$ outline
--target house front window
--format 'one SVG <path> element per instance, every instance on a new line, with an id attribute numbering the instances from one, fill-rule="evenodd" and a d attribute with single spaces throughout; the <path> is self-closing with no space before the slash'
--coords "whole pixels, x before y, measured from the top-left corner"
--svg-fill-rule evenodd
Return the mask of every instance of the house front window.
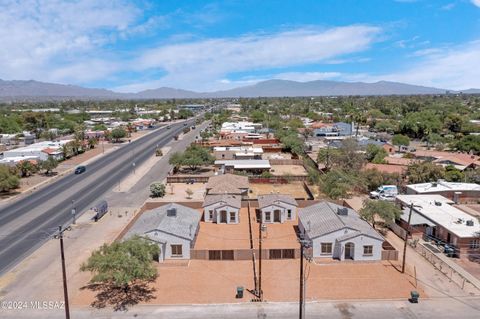
<path id="1" fill-rule="evenodd" d="M 209 210 L 209 220 L 213 220 L 213 210 Z"/>
<path id="2" fill-rule="evenodd" d="M 373 246 L 371 245 L 366 245 L 364 246 L 363 247 L 364 250 L 363 255 L 366 256 L 372 256 L 373 254 Z"/>
<path id="3" fill-rule="evenodd" d="M 265 212 L 265 221 L 269 221 L 267 222 L 271 221 L 271 212 Z"/>
<path id="4" fill-rule="evenodd" d="M 470 249 L 476 249 L 480 248 L 480 240 L 476 239 L 472 240 L 470 242 Z"/>
<path id="5" fill-rule="evenodd" d="M 292 212 L 289 208 L 287 211 L 287 217 L 288 219 L 292 219 Z"/>
<path id="6" fill-rule="evenodd" d="M 172 244 L 171 247 L 171 252 L 172 250 L 171 256 L 174 257 L 181 257 L 182 255 L 182 245 L 176 244 Z"/>
<path id="7" fill-rule="evenodd" d="M 234 212 L 230 212 L 230 222 L 236 222 L 236 213 Z"/>
<path id="8" fill-rule="evenodd" d="M 332 243 L 321 243 L 321 254 L 324 255 L 331 255 L 332 253 Z"/>

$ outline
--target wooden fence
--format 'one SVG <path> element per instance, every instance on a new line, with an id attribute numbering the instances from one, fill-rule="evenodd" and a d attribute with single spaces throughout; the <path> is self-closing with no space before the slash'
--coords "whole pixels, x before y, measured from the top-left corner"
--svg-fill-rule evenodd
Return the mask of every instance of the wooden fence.
<path id="1" fill-rule="evenodd" d="M 245 249 L 223 250 L 202 250 L 190 249 L 190 259 L 205 260 L 252 260 L 254 254 L 257 260 L 259 257 L 259 249 Z M 300 256 L 300 249 L 262 249 L 262 259 L 268 260 L 271 259 L 298 259 Z M 212 255 L 215 256 L 215 259 L 211 259 Z M 222 258 L 222 256 L 229 256 L 226 258 Z M 223 253 L 215 254 L 218 252 L 222 252 Z M 282 253 L 278 254 L 279 250 Z M 227 254 L 224 252 L 230 252 Z M 231 258 L 233 255 L 233 259 Z"/>
<path id="2" fill-rule="evenodd" d="M 298 165 L 303 166 L 303 160 L 297 159 L 269 159 L 270 165 Z"/>
<path id="3" fill-rule="evenodd" d="M 167 183 L 185 183 L 193 181 L 193 182 L 198 183 L 207 183 L 209 178 L 209 176 L 200 176 L 190 175 L 192 176 L 186 175 L 176 175 L 178 176 L 172 175 L 174 176 L 167 176 Z"/>

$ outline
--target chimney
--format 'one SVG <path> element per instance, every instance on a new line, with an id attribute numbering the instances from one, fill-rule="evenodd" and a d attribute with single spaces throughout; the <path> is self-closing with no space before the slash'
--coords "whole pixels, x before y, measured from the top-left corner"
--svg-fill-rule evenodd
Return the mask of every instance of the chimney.
<path id="1" fill-rule="evenodd" d="M 348 214 L 348 209 L 345 207 L 338 207 L 337 210 L 337 214 L 340 216 L 347 216 Z"/>
<path id="2" fill-rule="evenodd" d="M 167 216 L 170 217 L 176 217 L 177 213 L 177 211 L 175 207 L 170 207 L 172 208 L 167 209 Z"/>

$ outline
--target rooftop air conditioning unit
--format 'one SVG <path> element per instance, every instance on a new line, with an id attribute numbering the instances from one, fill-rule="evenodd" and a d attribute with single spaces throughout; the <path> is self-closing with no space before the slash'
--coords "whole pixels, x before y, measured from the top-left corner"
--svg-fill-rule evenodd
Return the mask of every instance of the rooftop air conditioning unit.
<path id="1" fill-rule="evenodd" d="M 176 212 L 177 214 L 176 208 L 172 207 L 172 208 L 167 209 L 167 216 L 170 217 L 176 217 Z"/>
<path id="2" fill-rule="evenodd" d="M 467 220 L 466 223 L 467 226 L 474 226 L 474 221 L 472 220 Z"/>

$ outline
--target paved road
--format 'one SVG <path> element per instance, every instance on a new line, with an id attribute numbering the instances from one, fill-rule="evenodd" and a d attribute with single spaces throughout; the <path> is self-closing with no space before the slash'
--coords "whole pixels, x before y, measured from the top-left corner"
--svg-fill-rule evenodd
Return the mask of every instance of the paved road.
<path id="1" fill-rule="evenodd" d="M 85 173 L 78 175 L 70 174 L 49 185 L 44 187 L 29 195 L 0 208 L 0 275 L 9 270 L 55 233 L 59 225 L 68 225 L 72 222 L 71 208 L 75 207 L 78 215 L 90 208 L 110 189 L 130 173 L 133 169 L 133 162 L 137 166 L 150 157 L 157 146 L 164 146 L 185 127 L 183 123 L 171 124 L 169 129 L 163 127 L 141 138 L 124 145 L 117 150 L 106 155 L 88 165 Z M 193 120 L 188 120 L 187 125 L 193 124 Z"/>

